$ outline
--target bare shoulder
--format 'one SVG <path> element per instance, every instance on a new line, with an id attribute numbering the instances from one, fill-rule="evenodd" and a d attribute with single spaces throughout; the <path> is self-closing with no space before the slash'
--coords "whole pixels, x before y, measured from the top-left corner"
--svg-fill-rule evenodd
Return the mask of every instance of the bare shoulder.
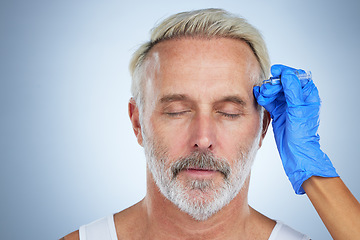
<path id="1" fill-rule="evenodd" d="M 79 237 L 79 231 L 77 231 L 79 230 L 75 231 L 71 233 L 60 239 L 61 240 L 77 240 L 81 239 Z"/>
<path id="2" fill-rule="evenodd" d="M 115 224 L 123 225 L 123 224 L 131 222 L 136 222 L 138 223 L 143 218 L 139 217 L 142 215 L 143 212 L 142 203 L 141 201 L 136 204 L 118 213 L 114 215 Z"/>
<path id="3" fill-rule="evenodd" d="M 254 209 L 250 207 L 251 215 L 251 231 L 252 235 L 251 239 L 268 239 L 272 232 L 277 222 L 260 213 Z"/>

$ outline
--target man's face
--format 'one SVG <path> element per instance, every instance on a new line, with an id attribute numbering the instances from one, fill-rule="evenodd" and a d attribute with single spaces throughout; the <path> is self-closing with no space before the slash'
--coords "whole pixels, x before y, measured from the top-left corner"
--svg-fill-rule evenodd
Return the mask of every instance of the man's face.
<path id="1" fill-rule="evenodd" d="M 249 174 L 253 159 L 260 144 L 261 132 L 260 115 L 252 91 L 254 85 L 259 75 L 259 65 L 249 46 L 240 40 L 221 38 L 209 39 L 187 39 L 169 40 L 156 44 L 148 55 L 144 89 L 144 107 L 141 136 L 144 140 L 143 145 L 147 156 L 148 166 L 154 180 L 162 193 L 178 207 L 198 220 L 205 220 L 228 203 L 238 194 Z"/>

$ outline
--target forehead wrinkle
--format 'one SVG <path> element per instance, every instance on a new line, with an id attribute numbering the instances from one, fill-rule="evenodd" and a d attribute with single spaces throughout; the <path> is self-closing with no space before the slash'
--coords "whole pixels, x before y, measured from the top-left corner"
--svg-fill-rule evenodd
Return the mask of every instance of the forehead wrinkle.
<path id="1" fill-rule="evenodd" d="M 207 61 L 203 62 L 197 58 L 199 60 L 196 65 L 192 64 L 188 64 L 184 68 L 191 69 L 196 68 L 195 76 L 187 76 L 187 71 L 183 68 L 178 67 L 179 62 L 188 62 L 189 58 L 183 55 L 180 47 L 187 41 L 176 41 L 176 45 L 174 45 L 174 41 L 170 40 L 158 44 L 154 46 L 149 53 L 147 60 L 150 62 L 147 69 L 150 76 L 147 80 L 147 85 L 157 85 L 153 87 L 158 90 L 162 87 L 170 89 L 180 87 L 182 81 L 177 81 L 178 77 L 182 78 L 182 77 L 198 79 L 198 75 L 202 76 L 202 73 L 207 73 L 211 69 L 222 69 L 225 61 L 219 61 L 219 55 L 216 55 L 217 57 L 214 62 L 208 63 Z M 240 61 L 245 63 L 244 68 L 236 69 L 241 74 L 247 73 L 245 85 L 250 89 L 255 85 L 258 77 L 258 62 L 251 61 L 253 56 L 251 54 L 240 58 L 237 53 L 234 60 L 234 56 L 230 59 L 227 57 L 223 60 L 233 60 L 229 62 L 233 64 L 238 64 Z M 233 102 L 244 106 L 249 101 L 248 96 L 243 96 L 238 99 L 234 98 L 233 99 L 229 98 L 225 101 Z M 210 91 L 211 86 L 207 86 L 203 88 L 199 88 L 197 95 L 194 97 L 204 103 L 206 100 L 201 97 L 203 92 Z M 207 54 L 207 50 L 204 53 L 203 48 L 208 46 L 206 44 L 212 41 L 206 41 L 205 44 L 201 45 L 202 48 L 194 50 L 192 54 L 198 54 L 194 56 Z M 176 98 L 177 101 L 191 101 L 190 96 L 181 96 L 180 98 Z M 238 49 L 238 44 L 235 44 L 234 47 L 241 52 L 246 52 L 251 49 Z M 176 101 L 173 97 L 167 99 L 163 98 L 161 102 L 169 101 Z M 210 102 L 214 103 L 218 101 L 217 97 L 213 96 Z M 169 86 L 169 81 L 163 82 L 164 79 L 172 79 L 170 83 L 174 85 Z M 210 76 L 210 80 L 214 80 L 220 76 Z M 162 97 L 160 93 L 160 95 L 157 99 L 158 102 Z M 236 83 L 234 82 L 227 82 L 227 85 Z M 173 61 L 166 61 L 169 57 Z M 232 95 L 237 95 L 234 91 Z M 229 78 L 233 78 L 233 76 L 229 76 Z M 182 93 L 179 95 L 187 95 Z"/>

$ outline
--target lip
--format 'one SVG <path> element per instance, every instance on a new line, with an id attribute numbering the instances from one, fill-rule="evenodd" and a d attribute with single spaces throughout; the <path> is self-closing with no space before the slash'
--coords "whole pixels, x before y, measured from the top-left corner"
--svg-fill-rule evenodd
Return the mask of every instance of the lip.
<path id="1" fill-rule="evenodd" d="M 192 176 L 190 177 L 201 178 L 207 178 L 215 176 L 218 172 L 219 171 L 209 169 L 205 169 L 189 168 L 190 169 L 185 169 L 183 170 L 185 174 Z"/>

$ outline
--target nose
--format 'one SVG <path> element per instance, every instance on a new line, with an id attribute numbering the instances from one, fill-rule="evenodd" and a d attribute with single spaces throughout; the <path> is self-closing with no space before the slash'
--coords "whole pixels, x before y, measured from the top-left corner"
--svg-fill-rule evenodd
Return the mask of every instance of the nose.
<path id="1" fill-rule="evenodd" d="M 214 149 L 215 137 L 216 137 L 215 130 L 216 130 L 214 121 L 210 115 L 202 114 L 197 114 L 192 121 L 191 136 L 191 142 L 192 148 L 196 149 L 197 150 L 212 150 Z"/>

